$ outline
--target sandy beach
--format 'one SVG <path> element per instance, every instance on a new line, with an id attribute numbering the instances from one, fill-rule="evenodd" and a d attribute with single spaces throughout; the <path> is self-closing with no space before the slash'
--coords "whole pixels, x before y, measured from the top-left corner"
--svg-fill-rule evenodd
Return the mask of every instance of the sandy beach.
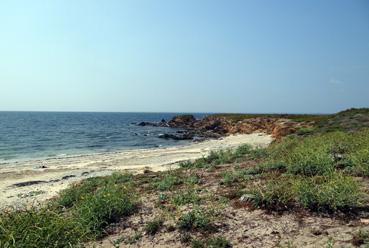
<path id="1" fill-rule="evenodd" d="M 18 207 L 31 204 L 35 204 L 51 198 L 57 195 L 59 191 L 66 188 L 71 184 L 89 177 L 108 175 L 116 171 L 129 171 L 133 173 L 139 173 L 147 169 L 154 171 L 159 171 L 168 170 L 176 167 L 179 162 L 199 158 L 214 150 L 233 148 L 243 144 L 249 144 L 255 147 L 263 147 L 268 145 L 272 140 L 271 136 L 259 133 L 254 134 L 234 135 L 217 140 L 208 140 L 203 142 L 180 146 L 161 148 L 129 150 L 117 152 L 93 154 L 61 158 L 54 158 L 39 160 L 34 160 L 1 164 L 0 171 L 0 208 L 9 207 Z"/>

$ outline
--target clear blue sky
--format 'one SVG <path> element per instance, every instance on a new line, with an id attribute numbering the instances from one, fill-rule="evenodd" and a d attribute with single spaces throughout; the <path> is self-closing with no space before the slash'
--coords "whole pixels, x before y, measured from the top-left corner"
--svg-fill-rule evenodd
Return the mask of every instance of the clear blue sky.
<path id="1" fill-rule="evenodd" d="M 197 0 L 153 0 L 149 1 L 137 0 L 128 1 L 118 0 L 57 0 L 33 1 L 1 0 L 0 8 L 0 110 L 103 111 L 231 112 L 332 112 L 351 107 L 369 107 L 369 0 L 313 0 L 299 1 Z"/>

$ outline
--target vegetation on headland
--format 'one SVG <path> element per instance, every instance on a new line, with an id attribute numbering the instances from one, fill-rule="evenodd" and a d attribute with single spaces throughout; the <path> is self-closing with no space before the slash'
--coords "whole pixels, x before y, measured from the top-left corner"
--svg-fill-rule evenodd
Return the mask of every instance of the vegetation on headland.
<path id="1" fill-rule="evenodd" d="M 256 114 L 258 113 L 252 114 L 247 114 L 227 113 L 222 113 L 218 114 L 214 114 L 210 116 L 219 117 L 223 117 L 236 121 L 240 121 L 246 119 L 257 118 L 261 117 L 265 118 L 288 119 L 296 121 L 320 121 L 328 119 L 331 115 L 327 114 Z"/>
<path id="2" fill-rule="evenodd" d="M 354 108 L 342 111 L 335 114 L 234 114 L 230 113 L 220 114 L 214 114 L 211 116 L 218 117 L 222 117 L 236 121 L 240 121 L 245 119 L 249 119 L 263 117 L 263 118 L 288 119 L 299 122 L 311 122 L 313 123 L 312 127 L 307 130 L 301 130 L 301 133 L 305 132 L 310 133 L 337 131 L 350 131 L 357 130 L 363 127 L 369 127 L 369 108 Z"/>
<path id="3" fill-rule="evenodd" d="M 286 211 L 290 213 L 298 213 L 302 212 L 354 219 L 369 214 L 368 192 L 364 186 L 368 183 L 369 169 L 369 131 L 366 120 L 369 110 L 353 110 L 342 112 L 334 116 L 324 117 L 314 126 L 313 130 L 302 135 L 291 135 L 265 148 L 254 149 L 245 145 L 234 150 L 214 151 L 206 157 L 193 161 L 183 161 L 178 169 L 157 173 L 150 172 L 140 175 L 135 175 L 115 173 L 107 177 L 90 178 L 63 191 L 60 196 L 46 204 L 26 209 L 5 211 L 0 214 L 0 247 L 77 247 L 108 235 L 114 223 L 125 223 L 148 204 L 153 204 L 155 214 L 144 220 L 131 236 L 122 236 L 114 241 L 115 246 L 137 243 L 146 236 L 152 237 L 163 232 L 175 232 L 179 234 L 178 239 L 184 246 L 197 247 L 231 247 L 234 240 L 221 236 L 222 222 L 226 217 L 221 214 L 228 208 L 243 207 L 247 211 L 254 209 L 264 209 L 268 211 L 282 213 Z M 368 231 L 360 231 L 353 235 L 352 245 L 369 244 Z"/>

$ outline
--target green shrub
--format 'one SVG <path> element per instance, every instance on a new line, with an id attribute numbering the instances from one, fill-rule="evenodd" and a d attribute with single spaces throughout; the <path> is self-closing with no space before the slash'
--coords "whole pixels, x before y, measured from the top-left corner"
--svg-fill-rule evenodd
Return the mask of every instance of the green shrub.
<path id="1" fill-rule="evenodd" d="M 90 178 L 83 181 L 79 184 L 72 185 L 72 186 L 66 189 L 61 192 L 59 197 L 57 200 L 57 205 L 64 207 L 70 208 L 74 205 L 79 203 L 83 196 L 90 194 L 93 194 L 96 190 L 97 188 L 105 184 L 105 181 L 101 178 Z"/>
<path id="2" fill-rule="evenodd" d="M 287 168 L 288 172 L 293 174 L 309 176 L 320 175 L 326 175 L 334 171 L 334 162 L 331 156 L 326 152 L 322 149 L 315 149 L 305 147 L 294 151 L 289 158 L 289 164 Z"/>
<path id="3" fill-rule="evenodd" d="M 234 172 L 224 172 L 221 174 L 222 178 L 221 184 L 223 184 L 229 186 L 230 186 L 235 183 L 239 181 L 239 179 L 240 175 L 238 173 Z"/>
<path id="4" fill-rule="evenodd" d="M 162 228 L 163 224 L 164 223 L 162 219 L 156 219 L 152 221 L 151 221 L 146 224 L 145 229 L 146 233 L 150 235 L 154 235 Z"/>
<path id="5" fill-rule="evenodd" d="M 255 175 L 265 173 L 274 172 L 272 171 L 281 172 L 285 172 L 287 167 L 287 165 L 283 162 L 267 162 L 255 166 L 253 167 L 247 168 L 240 171 L 240 174 L 245 175 Z"/>
<path id="6" fill-rule="evenodd" d="M 177 223 L 178 228 L 181 230 L 189 231 L 191 230 L 208 231 L 212 230 L 212 227 L 208 214 L 201 210 L 193 210 L 191 211 L 186 213 L 182 215 L 179 219 Z"/>
<path id="7" fill-rule="evenodd" d="M 356 175 L 369 175 L 369 129 L 364 129 L 350 133 L 338 132 L 334 132 L 317 134 L 303 138 L 299 137 L 289 137 L 285 138 L 280 142 L 273 143 L 268 149 L 268 162 L 281 162 L 287 164 L 287 171 L 293 174 L 306 176 L 325 175 L 329 175 L 337 169 Z"/>
<path id="8" fill-rule="evenodd" d="M 126 182 L 131 182 L 133 178 L 132 174 L 124 173 L 122 173 L 114 172 L 111 176 L 107 177 L 107 183 L 119 184 L 128 183 Z"/>
<path id="9" fill-rule="evenodd" d="M 339 173 L 328 176 L 318 176 L 310 178 L 304 178 L 299 181 L 297 189 L 298 199 L 303 206 L 315 211 L 334 211 L 338 209 L 343 210 L 347 210 L 353 207 L 357 207 L 359 205 L 360 193 L 360 189 L 358 183 L 354 181 L 351 177 L 343 175 Z"/>
<path id="10" fill-rule="evenodd" d="M 191 244 L 191 248 L 206 248 L 206 245 L 204 241 L 196 239 L 192 240 Z"/>
<path id="11" fill-rule="evenodd" d="M 292 208 L 300 205 L 313 211 L 319 211 L 332 212 L 339 210 L 346 212 L 353 208 L 358 207 L 360 203 L 361 192 L 358 184 L 352 177 L 343 175 L 342 173 L 335 173 L 325 176 L 304 177 L 302 176 L 283 176 L 272 179 L 258 190 L 250 191 L 255 196 L 252 200 L 255 206 L 275 210 L 283 210 Z"/>
<path id="12" fill-rule="evenodd" d="M 369 176 L 369 148 L 365 149 L 358 150 L 352 153 L 348 156 L 348 160 L 350 161 L 350 165 L 349 170 L 352 174 L 360 176 Z"/>
<path id="13" fill-rule="evenodd" d="M 136 207 L 135 203 L 133 201 L 133 196 L 127 193 L 121 186 L 115 185 L 110 185 L 103 188 L 99 189 L 93 194 L 86 195 L 80 203 L 75 210 L 75 216 L 79 221 L 83 225 L 87 232 L 94 236 L 100 237 L 103 233 L 104 228 L 111 223 L 119 221 L 121 217 L 130 215 L 135 211 Z"/>
<path id="14" fill-rule="evenodd" d="M 201 178 L 197 175 L 195 174 L 193 175 L 189 175 L 191 176 L 187 177 L 185 182 L 187 183 L 185 184 L 191 185 L 195 185 L 200 183 L 201 182 Z"/>
<path id="15" fill-rule="evenodd" d="M 192 241 L 191 246 L 193 248 L 231 248 L 232 246 L 230 242 L 226 239 L 223 237 L 217 237 L 213 238 L 210 238 L 203 241 L 202 240 L 198 240 L 196 239 Z"/>
<path id="16" fill-rule="evenodd" d="M 58 199 L 45 206 L 28 209 L 0 213 L 0 247 L 78 247 L 80 243 L 97 237 L 101 237 L 104 233 L 104 228 L 111 223 L 118 221 L 121 217 L 131 215 L 136 210 L 135 198 L 131 191 L 130 185 L 123 184 L 130 181 L 129 176 L 121 174 L 113 174 L 113 176 L 88 179 L 63 191 Z"/>
<path id="17" fill-rule="evenodd" d="M 64 207 L 69 208 L 76 204 L 80 202 L 82 197 L 86 196 L 89 194 L 94 194 L 97 189 L 105 186 L 109 184 L 121 184 L 129 182 L 133 179 L 131 174 L 120 173 L 114 172 L 111 176 L 103 177 L 99 177 L 89 178 L 62 191 L 56 202 L 60 206 Z"/>
<path id="18" fill-rule="evenodd" d="M 208 240 L 207 241 L 207 247 L 210 248 L 231 248 L 232 246 L 230 242 L 226 239 L 223 237 L 214 237 L 216 238 L 212 238 Z"/>
<path id="19" fill-rule="evenodd" d="M 180 191 L 174 195 L 172 200 L 173 204 L 178 205 L 176 206 L 188 204 L 193 203 L 191 204 L 196 204 L 200 203 L 201 199 L 197 192 L 194 190 L 187 190 L 183 191 Z"/>
<path id="20" fill-rule="evenodd" d="M 86 238 L 86 233 L 85 231 L 79 222 L 79 220 L 67 214 L 61 213 L 53 209 L 43 208 L 42 209 L 34 208 L 27 210 L 6 212 L 0 213 L 0 247 L 28 247 L 32 248 L 45 247 L 77 247 L 79 243 Z"/>
<path id="21" fill-rule="evenodd" d="M 235 162 L 241 159 L 247 158 L 250 159 L 256 159 L 261 158 L 266 156 L 266 149 L 260 148 L 253 149 L 250 145 L 242 145 L 237 148 L 233 150 L 227 149 L 228 150 L 211 151 L 208 156 L 198 159 L 192 162 L 188 161 L 182 162 L 178 165 L 182 168 L 211 168 L 217 165 Z"/>
<path id="22" fill-rule="evenodd" d="M 179 185 L 182 183 L 182 180 L 176 176 L 172 175 L 167 175 L 159 181 L 155 183 L 156 188 L 161 191 L 169 190 L 173 188 L 174 186 Z"/>
<path id="23" fill-rule="evenodd" d="M 296 181 L 294 177 L 284 176 L 278 177 L 273 179 L 268 182 L 266 186 L 261 188 L 257 190 L 252 191 L 251 194 L 255 196 L 252 202 L 255 206 L 273 210 L 285 210 L 294 207 L 296 200 Z"/>

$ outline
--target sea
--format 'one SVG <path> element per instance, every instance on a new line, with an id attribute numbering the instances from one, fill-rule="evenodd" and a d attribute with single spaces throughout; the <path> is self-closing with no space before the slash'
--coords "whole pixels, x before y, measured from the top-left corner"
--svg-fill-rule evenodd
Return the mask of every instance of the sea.
<path id="1" fill-rule="evenodd" d="M 136 149 L 160 147 L 165 147 L 185 144 L 192 141 L 179 141 L 162 139 L 157 137 L 163 133 L 171 133 L 179 130 L 165 127 L 139 126 L 136 124 L 142 121 L 157 122 L 163 119 L 169 120 L 174 116 L 184 113 L 124 113 L 70 112 L 0 112 L 0 166 L 15 161 L 19 161 L 59 157 L 64 157 L 88 154 L 119 151 L 131 149 Z M 197 118 L 202 118 L 207 114 L 201 113 L 192 114 Z"/>

